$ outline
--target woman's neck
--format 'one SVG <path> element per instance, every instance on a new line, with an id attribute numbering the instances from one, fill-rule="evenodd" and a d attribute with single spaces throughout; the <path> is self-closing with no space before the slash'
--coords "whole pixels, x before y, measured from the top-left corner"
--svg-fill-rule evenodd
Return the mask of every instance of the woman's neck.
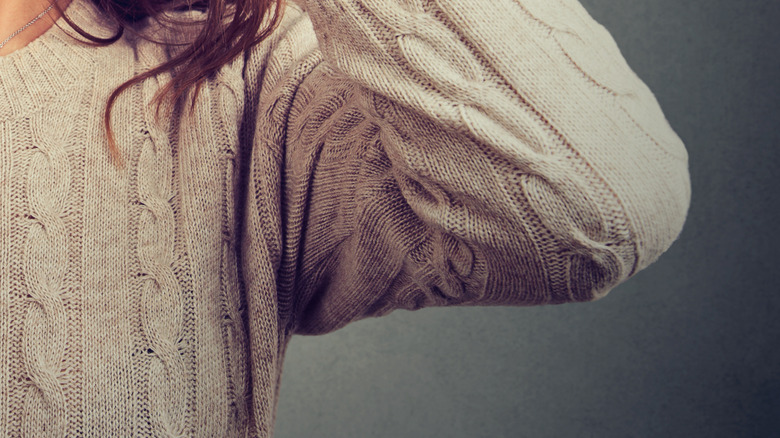
<path id="1" fill-rule="evenodd" d="M 48 8 L 51 4 L 49 0 L 0 0 L 0 42 L 4 41 Z M 46 14 L 9 40 L 0 50 L 0 56 L 8 54 L 25 46 L 48 30 L 61 15 L 55 6 Z M 57 0 L 57 6 L 64 10 L 71 0 Z"/>

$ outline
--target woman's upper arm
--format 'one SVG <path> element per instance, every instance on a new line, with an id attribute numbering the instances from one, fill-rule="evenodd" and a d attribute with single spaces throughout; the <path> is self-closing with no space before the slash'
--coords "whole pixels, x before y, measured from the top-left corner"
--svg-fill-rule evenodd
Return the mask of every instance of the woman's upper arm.
<path id="1" fill-rule="evenodd" d="M 596 299 L 654 261 L 677 238 L 686 215 L 690 194 L 685 148 L 666 121 L 651 92 L 627 66 L 610 35 L 574 1 L 494 1 L 487 7 L 472 1 L 419 2 L 395 0 L 324 0 L 308 4 L 317 40 L 304 17 L 288 53 L 277 47 L 260 93 L 258 117 L 266 118 L 255 139 L 250 177 L 257 208 L 248 210 L 248 221 L 280 232 L 264 246 L 277 266 L 281 310 L 299 333 L 325 333 L 362 317 L 384 314 L 395 309 L 442 305 L 531 305 Z M 262 190 L 277 194 L 276 201 L 263 198 Z M 295 55 L 301 44 L 317 45 Z"/>

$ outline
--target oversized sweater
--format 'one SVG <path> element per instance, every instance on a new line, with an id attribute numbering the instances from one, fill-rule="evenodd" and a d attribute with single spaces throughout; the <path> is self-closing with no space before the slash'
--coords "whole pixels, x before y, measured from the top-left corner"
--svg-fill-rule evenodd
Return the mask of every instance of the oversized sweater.
<path id="1" fill-rule="evenodd" d="M 0 437 L 173 436 L 224 437 L 271 437 L 285 347 L 293 334 L 325 334 L 358 319 L 427 306 L 555 304 L 596 300 L 653 262 L 679 237 L 691 195 L 685 147 L 667 122 L 653 94 L 627 64 L 609 33 L 574 0 L 311 0 L 303 7 L 287 5 L 282 23 L 269 38 L 207 79 L 190 118 L 179 104 L 157 121 L 149 104 L 169 74 L 147 80 L 124 93 L 114 106 L 113 129 L 126 166 L 120 169 L 110 162 L 102 118 L 107 97 L 118 84 L 169 59 L 172 50 L 127 33 L 114 44 L 98 48 L 80 43 L 63 20 L 27 46 L 0 59 Z M 109 36 L 115 29 L 88 0 L 74 0 L 65 12 L 95 36 Z M 150 19 L 141 26 L 145 33 L 179 38 Z"/>

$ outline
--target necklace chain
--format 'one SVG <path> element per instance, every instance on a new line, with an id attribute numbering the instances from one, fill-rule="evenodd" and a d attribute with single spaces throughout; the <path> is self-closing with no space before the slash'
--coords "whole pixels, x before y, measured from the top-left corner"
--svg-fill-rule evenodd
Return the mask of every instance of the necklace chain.
<path id="1" fill-rule="evenodd" d="M 54 6 L 54 1 L 47 9 L 42 12 L 36 17 L 19 29 L 6 38 L 4 41 L 0 42 L 0 50 L 13 38 L 33 24 L 49 12 Z"/>

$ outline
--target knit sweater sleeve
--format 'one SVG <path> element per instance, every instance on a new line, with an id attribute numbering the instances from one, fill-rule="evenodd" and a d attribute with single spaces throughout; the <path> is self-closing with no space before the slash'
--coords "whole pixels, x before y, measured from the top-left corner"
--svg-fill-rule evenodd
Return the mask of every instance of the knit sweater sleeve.
<path id="1" fill-rule="evenodd" d="M 686 148 L 666 120 L 653 94 L 628 66 L 611 35 L 575 0 L 311 0 L 304 2 L 310 21 L 300 25 L 298 44 L 305 40 L 307 26 L 312 26 L 311 44 L 317 48 L 298 62 L 276 62 L 279 79 L 269 83 L 267 116 L 272 119 L 285 95 L 289 105 L 278 118 L 285 126 L 272 137 L 281 144 L 279 176 L 260 175 L 268 153 L 254 151 L 251 178 L 254 193 L 273 190 L 271 181 L 279 181 L 280 238 L 265 247 L 276 254 L 280 312 L 289 314 L 289 328 L 300 334 L 322 334 L 364 317 L 385 315 L 395 309 L 456 305 L 537 305 L 596 300 L 656 260 L 678 237 L 686 217 L 691 195 Z M 248 215 L 261 215 L 271 210 L 249 209 Z"/>

